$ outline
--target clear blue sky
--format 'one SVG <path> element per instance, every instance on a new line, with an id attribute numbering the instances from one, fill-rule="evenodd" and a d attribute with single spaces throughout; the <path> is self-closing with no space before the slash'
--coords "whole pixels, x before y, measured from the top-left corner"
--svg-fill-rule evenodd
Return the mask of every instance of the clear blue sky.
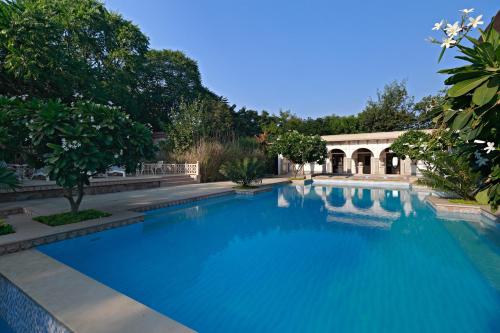
<path id="1" fill-rule="evenodd" d="M 438 65 L 439 46 L 425 41 L 428 36 L 442 37 L 430 30 L 440 18 L 459 19 L 459 9 L 474 7 L 476 14 L 484 14 L 487 22 L 500 8 L 495 0 L 459 0 L 356 0 L 336 1 L 304 0 L 300 1 L 284 0 L 275 1 L 271 0 L 105 0 L 106 6 L 137 24 L 150 39 L 151 48 L 179 49 L 198 62 L 204 85 L 218 94 L 227 97 L 231 104 L 273 112 L 288 109 L 302 117 L 335 114 L 344 115 L 357 113 L 362 110 L 368 98 L 376 96 L 376 91 L 393 80 L 407 80 L 410 93 L 418 98 L 435 92 L 442 88 L 443 76 L 435 73 L 438 69 L 452 65 L 451 53 Z"/>

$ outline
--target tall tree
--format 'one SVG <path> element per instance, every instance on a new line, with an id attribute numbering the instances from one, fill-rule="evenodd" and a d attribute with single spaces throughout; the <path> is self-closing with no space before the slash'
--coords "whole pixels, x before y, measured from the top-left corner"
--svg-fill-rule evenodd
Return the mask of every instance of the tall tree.
<path id="1" fill-rule="evenodd" d="M 43 98 L 58 98 L 67 103 L 72 102 L 81 97 L 103 103 L 110 102 L 121 106 L 128 110 L 137 108 L 135 96 L 137 91 L 136 74 L 144 62 L 144 55 L 148 47 L 148 40 L 139 28 L 119 15 L 108 11 L 99 0 L 13 0 L 0 2 L 0 94 L 15 95 L 28 95 Z"/>
<path id="2" fill-rule="evenodd" d="M 413 98 L 408 94 L 405 81 L 401 82 L 395 81 L 385 86 L 382 92 L 377 92 L 377 100 L 369 100 L 364 110 L 358 115 L 362 131 L 367 132 L 392 131 L 401 130 L 411 128 L 415 121 L 416 117 L 413 108 Z"/>
<path id="3" fill-rule="evenodd" d="M 146 59 L 139 78 L 140 102 L 141 108 L 134 117 L 138 120 L 149 123 L 156 129 L 161 129 L 163 125 L 169 121 L 169 115 L 172 108 L 179 106 L 181 100 L 185 102 L 192 102 L 196 97 L 205 92 L 201 82 L 201 76 L 196 61 L 189 58 L 181 51 L 163 50 L 149 50 L 146 54 Z"/>

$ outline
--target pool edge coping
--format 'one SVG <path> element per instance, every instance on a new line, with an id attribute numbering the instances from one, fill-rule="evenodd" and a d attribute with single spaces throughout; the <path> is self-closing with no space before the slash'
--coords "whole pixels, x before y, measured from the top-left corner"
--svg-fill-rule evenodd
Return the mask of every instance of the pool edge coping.
<path id="1" fill-rule="evenodd" d="M 106 285 L 78 271 L 35 249 L 32 249 L 0 257 L 0 275 L 14 286 L 30 300 L 40 307 L 57 322 L 72 332 L 79 333 L 89 333 L 98 332 L 102 333 L 137 332 L 139 328 L 145 328 L 147 332 L 189 333 L 196 332 L 185 325 Z M 67 303 L 79 305 L 75 307 L 69 307 Z M 32 265 L 25 265 L 28 261 Z"/>
<path id="2" fill-rule="evenodd" d="M 469 205 L 449 202 L 446 198 L 443 198 L 439 196 L 428 196 L 425 201 L 437 212 L 454 215 L 453 214 L 462 216 L 467 217 L 476 216 L 480 218 L 483 218 L 490 222 L 496 223 L 500 223 L 500 216 L 497 215 L 481 205 Z"/>

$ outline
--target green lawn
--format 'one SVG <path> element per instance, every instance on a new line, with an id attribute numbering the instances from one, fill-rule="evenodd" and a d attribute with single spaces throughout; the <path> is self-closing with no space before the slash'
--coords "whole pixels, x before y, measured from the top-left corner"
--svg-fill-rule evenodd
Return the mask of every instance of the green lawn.
<path id="1" fill-rule="evenodd" d="M 109 213 L 91 209 L 74 213 L 70 212 L 50 215 L 44 216 L 40 216 L 33 218 L 36 221 L 46 224 L 50 226 L 56 226 L 75 223 L 83 221 L 88 220 L 111 216 L 111 214 Z"/>
<path id="2" fill-rule="evenodd" d="M 479 205 L 479 203 L 478 202 L 474 200 L 456 199 L 448 199 L 449 202 L 458 204 L 475 205 Z"/>

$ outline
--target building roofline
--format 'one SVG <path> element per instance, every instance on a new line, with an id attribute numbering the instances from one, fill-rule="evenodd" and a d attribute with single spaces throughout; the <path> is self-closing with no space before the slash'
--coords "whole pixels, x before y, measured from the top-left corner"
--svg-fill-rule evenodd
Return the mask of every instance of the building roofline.
<path id="1" fill-rule="evenodd" d="M 363 140 L 378 140 L 391 139 L 395 139 L 407 131 L 393 131 L 389 132 L 379 132 L 363 133 L 349 134 L 327 135 L 321 136 L 322 139 L 328 142 L 352 141 Z M 420 130 L 428 133 L 432 133 L 433 129 L 424 129 Z"/>

